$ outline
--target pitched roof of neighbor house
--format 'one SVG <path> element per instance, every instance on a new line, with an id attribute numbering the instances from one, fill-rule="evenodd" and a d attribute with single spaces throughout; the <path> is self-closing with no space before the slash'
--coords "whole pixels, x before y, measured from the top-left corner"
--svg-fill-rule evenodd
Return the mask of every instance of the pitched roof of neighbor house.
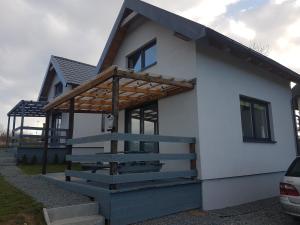
<path id="1" fill-rule="evenodd" d="M 73 84 L 77 85 L 82 83 L 94 77 L 95 75 L 95 69 L 96 67 L 91 65 L 80 62 L 65 58 L 57 56 L 52 56 L 52 63 L 55 69 L 58 70 L 57 73 L 61 73 L 64 79 L 66 84 Z"/>
<path id="2" fill-rule="evenodd" d="M 196 41 L 197 44 L 208 44 L 248 62 L 260 67 L 288 80 L 296 82 L 300 82 L 300 76 L 295 72 L 273 60 L 245 46 L 238 42 L 233 40 L 228 37 L 223 35 L 218 32 L 203 25 L 187 19 L 152 5 L 139 0 L 124 0 L 123 4 L 108 40 L 103 51 L 97 66 L 96 72 L 98 73 L 111 65 L 124 38 L 125 37 L 129 22 L 133 18 L 140 15 L 161 25 L 191 40 Z"/>
<path id="3" fill-rule="evenodd" d="M 57 56 L 51 56 L 49 64 L 41 89 L 38 99 L 40 100 L 44 100 L 49 90 L 52 81 L 56 74 L 58 78 L 62 83 L 65 87 L 67 84 L 75 85 L 79 85 L 92 78 L 96 75 L 96 67 L 88 64 L 69 59 Z"/>

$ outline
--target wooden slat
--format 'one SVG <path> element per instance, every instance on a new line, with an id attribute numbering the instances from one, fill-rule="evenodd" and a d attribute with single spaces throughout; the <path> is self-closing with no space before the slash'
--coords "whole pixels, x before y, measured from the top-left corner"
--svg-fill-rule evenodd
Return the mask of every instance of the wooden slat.
<path id="1" fill-rule="evenodd" d="M 101 73 L 96 76 L 97 77 L 77 87 L 68 93 L 59 97 L 55 98 L 57 99 L 53 101 L 48 104 L 44 107 L 44 110 L 47 111 L 53 108 L 58 105 L 63 103 L 70 99 L 75 97 L 88 90 L 105 81 L 112 77 L 112 76 L 114 72 L 117 68 L 116 66 L 111 66 L 113 67 L 110 67 Z"/>
<path id="2" fill-rule="evenodd" d="M 181 81 L 176 81 L 172 78 L 168 79 L 162 78 L 162 76 L 161 75 L 145 73 L 138 73 L 130 71 L 120 70 L 120 68 L 117 72 L 118 76 L 126 78 L 129 78 L 137 80 L 141 80 L 149 82 L 157 83 L 175 86 L 180 87 L 188 88 L 192 89 L 194 86 L 191 82 Z"/>
<path id="3" fill-rule="evenodd" d="M 196 159 L 196 154 L 194 153 L 178 154 L 169 154 L 149 153 L 133 153 L 129 154 L 107 154 L 85 155 L 67 155 L 66 158 L 67 160 L 75 162 L 125 162 L 142 161 L 146 161 L 167 160 L 191 160 Z"/>
<path id="4" fill-rule="evenodd" d="M 68 170 L 66 171 L 65 172 L 66 176 L 74 177 L 93 181 L 102 183 L 111 184 L 119 184 L 123 183 L 140 182 L 154 180 L 162 180 L 178 178 L 188 178 L 197 176 L 197 170 L 178 171 L 156 172 L 134 173 L 118 175 L 114 175 L 95 173 L 80 171 L 72 171 Z"/>

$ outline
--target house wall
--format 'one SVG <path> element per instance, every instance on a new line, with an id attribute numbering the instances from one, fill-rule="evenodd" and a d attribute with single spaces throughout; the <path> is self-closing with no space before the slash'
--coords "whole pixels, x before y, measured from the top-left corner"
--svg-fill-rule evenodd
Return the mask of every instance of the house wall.
<path id="1" fill-rule="evenodd" d="M 193 91 L 158 101 L 159 111 L 159 128 L 160 134 L 171 135 L 195 136 L 197 140 L 197 152 L 198 156 L 197 165 L 199 174 L 198 178 L 202 180 L 203 209 L 212 209 L 235 205 L 247 202 L 278 195 L 278 183 L 290 163 L 296 155 L 290 104 L 291 94 L 288 81 L 277 79 L 274 75 L 213 48 L 206 47 L 202 44 L 189 41 L 184 41 L 174 36 L 172 32 L 152 22 L 145 20 L 140 20 L 132 25 L 116 57 L 114 64 L 126 68 L 127 64 L 126 56 L 152 39 L 157 38 L 157 64 L 146 71 L 182 79 L 188 79 L 197 78 L 197 85 Z M 272 144 L 260 143 L 244 143 L 242 137 L 242 130 L 240 112 L 240 94 L 271 102 L 271 122 L 273 135 L 276 143 Z M 178 145 L 174 146 L 168 146 L 160 143 L 160 152 L 171 152 L 187 151 L 186 147 Z M 166 164 L 163 169 L 170 170 L 185 168 L 189 166 L 182 161 L 174 164 Z M 125 124 L 121 116 L 119 124 Z"/>
<path id="2" fill-rule="evenodd" d="M 227 54 L 212 48 L 204 47 L 200 42 L 197 51 L 197 67 L 200 74 L 197 81 L 197 86 L 199 129 L 199 138 L 201 165 L 201 176 L 203 187 L 203 209 L 213 209 L 242 203 L 272 196 L 278 195 L 278 182 L 289 165 L 296 155 L 291 108 L 291 93 L 288 81 L 282 80 L 271 74 Z M 243 143 L 240 110 L 239 94 L 271 102 L 271 120 L 274 139 L 277 143 Z"/>
<path id="3" fill-rule="evenodd" d="M 185 41 L 174 36 L 173 32 L 162 27 L 148 20 L 141 19 L 132 24 L 117 54 L 113 64 L 127 69 L 127 55 L 128 55 L 146 43 L 156 38 L 157 44 L 157 64 L 144 71 L 182 79 L 190 79 L 195 78 L 196 60 L 196 53 L 195 44 L 190 41 Z M 158 101 L 159 119 L 159 134 L 164 135 L 185 136 L 198 137 L 198 127 L 194 125 L 197 123 L 196 94 L 196 90 L 194 90 L 164 99 Z M 189 153 L 188 144 L 160 143 L 159 149 L 161 153 Z M 166 161 L 162 170 L 184 170 L 189 169 L 189 161 Z M 119 115 L 119 132 L 123 132 L 125 121 L 124 110 Z M 119 151 L 125 150 L 122 142 L 119 146 Z M 106 151 L 110 150 L 107 147 Z"/>

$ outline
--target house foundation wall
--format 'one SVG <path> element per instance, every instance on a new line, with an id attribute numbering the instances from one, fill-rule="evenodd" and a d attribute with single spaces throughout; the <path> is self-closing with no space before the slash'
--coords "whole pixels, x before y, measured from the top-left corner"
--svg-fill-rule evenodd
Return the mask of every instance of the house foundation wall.
<path id="1" fill-rule="evenodd" d="M 207 210 L 223 208 L 263 199 L 278 196 L 279 194 L 279 183 L 284 176 L 284 172 L 277 172 L 273 173 L 236 177 L 219 179 L 207 180 L 202 180 L 202 206 L 204 210 Z"/>

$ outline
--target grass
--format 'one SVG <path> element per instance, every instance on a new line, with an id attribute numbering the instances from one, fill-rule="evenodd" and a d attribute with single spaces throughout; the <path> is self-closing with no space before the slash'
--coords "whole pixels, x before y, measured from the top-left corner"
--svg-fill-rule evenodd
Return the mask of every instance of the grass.
<path id="1" fill-rule="evenodd" d="M 38 164 L 33 165 L 25 164 L 27 165 L 22 164 L 17 166 L 22 170 L 22 172 L 28 175 L 34 175 L 41 174 L 42 169 L 42 165 Z M 47 173 L 51 173 L 64 172 L 66 169 L 66 164 L 48 164 L 47 167 Z M 81 170 L 81 165 L 79 164 L 72 164 L 72 170 Z"/>
<path id="2" fill-rule="evenodd" d="M 4 178 L 0 176 L 0 225 L 22 225 L 26 224 L 35 225 L 45 225 L 42 213 L 42 204 L 35 202 L 31 197 L 26 195 L 22 192 L 14 187 L 4 180 Z"/>

